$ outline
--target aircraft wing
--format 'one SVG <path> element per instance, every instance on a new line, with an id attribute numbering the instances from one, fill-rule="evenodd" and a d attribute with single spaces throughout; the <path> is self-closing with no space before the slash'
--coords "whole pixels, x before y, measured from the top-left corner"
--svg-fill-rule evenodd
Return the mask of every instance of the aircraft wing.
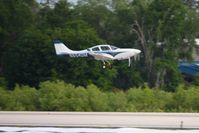
<path id="1" fill-rule="evenodd" d="M 94 57 L 94 59 L 99 60 L 113 60 L 113 56 L 109 54 L 105 53 L 99 53 L 89 52 L 90 55 Z"/>

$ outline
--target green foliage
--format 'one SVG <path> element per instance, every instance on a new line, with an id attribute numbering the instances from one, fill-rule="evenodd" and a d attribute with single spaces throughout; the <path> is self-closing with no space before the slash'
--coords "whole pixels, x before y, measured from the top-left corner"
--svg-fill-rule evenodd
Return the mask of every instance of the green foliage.
<path id="1" fill-rule="evenodd" d="M 46 81 L 39 84 L 39 90 L 28 86 L 16 86 L 14 90 L 10 91 L 0 88 L 1 97 L 0 98 L 0 110 L 5 111 L 97 111 L 132 112 L 199 112 L 199 97 L 198 99 L 199 92 L 199 88 L 196 86 L 191 86 L 188 88 L 181 86 L 178 87 L 176 92 L 166 92 L 161 90 L 149 88 L 147 85 L 142 88 L 130 88 L 127 92 L 119 91 L 111 92 L 103 91 L 99 88 L 92 84 L 88 85 L 86 88 L 79 86 L 75 86 L 71 84 L 68 84 L 62 81 L 57 80 L 55 81 Z"/>
<path id="2" fill-rule="evenodd" d="M 8 93 L 4 88 L 0 87 L 0 95 L 1 93 L 0 100 L 0 111 L 5 110 L 6 110 L 8 102 L 9 97 Z"/>
<path id="3" fill-rule="evenodd" d="M 194 86 L 190 87 L 187 91 L 183 86 L 179 86 L 177 89 L 177 91 L 173 96 L 173 100 L 167 105 L 169 105 L 168 109 L 170 110 L 168 111 L 184 112 L 199 112 L 197 111 L 199 108 L 199 102 L 198 104 L 199 99 L 197 95 L 199 94 L 199 90 L 198 87 Z"/>
<path id="4" fill-rule="evenodd" d="M 137 35 L 139 42 L 138 43 L 141 47 L 144 56 L 143 61 L 144 59 L 144 67 L 145 76 L 147 72 L 147 81 L 150 86 L 161 87 L 166 87 L 168 91 L 172 91 L 182 82 L 180 73 L 178 69 L 178 62 L 179 58 L 190 58 L 194 45 L 192 41 L 194 37 L 198 33 L 196 24 L 197 17 L 193 15 L 193 13 L 183 4 L 181 0 L 171 1 L 173 0 L 165 0 L 141 1 L 135 0 L 133 3 L 132 8 L 134 11 L 133 15 L 135 19 L 133 24 L 132 31 Z M 184 38 L 188 40 L 186 44 L 184 41 Z M 188 23 L 191 21 L 190 26 Z M 195 27 L 195 29 L 192 28 Z"/>
<path id="5" fill-rule="evenodd" d="M 36 89 L 34 88 L 32 88 L 28 86 L 20 86 L 22 87 L 16 86 L 14 90 L 15 91 L 9 92 L 8 93 L 8 101 L 6 103 L 7 105 L 6 110 L 21 111 L 36 111 L 38 108 L 39 103 L 38 98 L 38 93 Z"/>
<path id="6" fill-rule="evenodd" d="M 118 92 L 112 92 L 108 93 L 108 99 L 109 103 L 108 104 L 110 105 L 108 105 L 110 109 L 110 111 L 122 112 L 123 111 L 135 111 L 132 105 L 128 104 L 127 97 L 126 99 L 126 94 L 124 92 L 120 91 Z"/>
<path id="7" fill-rule="evenodd" d="M 127 91 L 127 98 L 129 102 L 135 106 L 136 111 L 157 112 L 162 112 L 166 110 L 166 107 L 168 103 L 172 98 L 172 95 L 169 93 L 163 92 L 165 91 L 155 90 L 151 89 L 146 86 L 143 89 L 139 88 L 138 89 L 132 88 Z"/>
<path id="8" fill-rule="evenodd" d="M 99 1 L 95 0 L 80 0 L 78 4 L 73 6 L 65 0 L 60 0 L 52 5 L 45 4 L 40 6 L 35 0 L 0 0 L 0 77 L 4 78 L 0 82 L 0 86 L 7 84 L 8 89 L 13 89 L 17 83 L 20 86 L 27 85 L 34 87 L 39 88 L 39 83 L 48 80 L 54 81 L 59 80 L 63 80 L 68 83 L 78 86 L 88 87 L 90 84 L 94 84 L 103 90 L 110 91 L 114 88 L 119 88 L 124 90 L 134 87 L 141 87 L 146 81 L 150 87 L 154 87 L 169 91 L 175 92 L 178 85 L 182 82 L 182 78 L 178 69 L 178 60 L 181 58 L 191 60 L 191 52 L 194 46 L 194 40 L 198 34 L 198 14 L 189 8 L 180 0 L 172 1 L 174 0 L 135 0 L 131 1 L 127 0 L 103 0 Z M 72 59 L 56 56 L 52 42 L 55 39 L 59 39 L 65 43 L 69 48 L 77 50 L 87 48 L 99 44 L 109 43 L 121 47 L 132 47 L 142 50 L 141 60 L 133 63 L 132 67 L 128 68 L 126 61 L 115 62 L 112 69 L 103 70 L 100 62 L 94 60 L 78 59 Z M 51 103 L 48 105 L 50 110 L 73 110 L 77 108 L 72 103 L 73 99 L 70 99 L 71 105 L 66 107 L 64 104 L 60 109 L 62 101 L 54 95 L 49 95 L 55 98 L 54 102 L 58 104 L 50 108 Z M 97 105 L 92 107 L 86 108 L 86 104 L 76 110 L 100 110 Z M 131 105 L 128 110 L 135 110 L 136 106 L 128 102 L 124 105 Z M 107 105 L 103 105 L 104 110 L 112 110 L 106 106 L 109 104 L 104 101 Z M 85 95 L 87 95 L 85 91 L 80 87 L 79 90 Z M 99 95 L 107 100 L 109 96 Z M 115 104 L 115 110 L 121 110 Z M 42 105 L 42 110 L 48 108 L 43 106 L 48 104 Z M 93 90 L 89 93 L 99 93 Z M 163 45 L 156 45 L 159 41 Z M 73 94 L 78 96 L 77 91 Z M 110 98 L 115 98 L 110 94 Z M 81 100 L 77 100 L 79 105 Z M 26 107 L 21 107 L 22 111 Z M 196 79 L 195 84 L 198 84 Z"/>
<path id="9" fill-rule="evenodd" d="M 60 0 L 58 3 L 56 3 L 54 10 L 53 9 L 50 13 L 49 11 L 48 18 L 48 23 L 51 25 L 49 26 L 56 27 L 63 27 L 63 26 L 67 20 L 70 13 L 69 7 L 69 3 L 67 3 L 67 1 Z"/>
<path id="10" fill-rule="evenodd" d="M 127 93 L 127 97 L 129 102 L 134 105 L 137 110 L 144 111 L 154 111 L 153 109 L 155 108 L 153 107 L 154 105 L 155 100 L 154 95 L 152 91 L 153 90 L 151 90 L 147 88 L 143 89 L 144 90 L 140 89 L 129 89 Z"/>
<path id="11" fill-rule="evenodd" d="M 108 98 L 106 94 L 106 93 L 101 92 L 97 87 L 93 85 L 89 85 L 87 88 L 89 101 L 90 106 L 92 111 L 106 111 L 108 110 L 108 106 L 107 101 L 108 103 Z"/>
<path id="12" fill-rule="evenodd" d="M 0 77 L 0 87 L 6 88 L 7 84 L 7 83 L 4 77 Z"/>
<path id="13" fill-rule="evenodd" d="M 65 86 L 64 82 L 58 82 L 58 81 L 54 83 L 52 82 L 47 81 L 40 84 L 39 97 L 40 95 L 39 99 L 40 105 L 41 110 L 49 111 L 56 110 L 54 111 L 62 110 L 62 108 L 64 108 L 62 104 L 64 104 L 65 95 L 67 94 L 66 91 L 67 91 L 71 92 L 69 91 L 75 87 L 72 86 L 72 84 L 69 88 Z"/>
<path id="14" fill-rule="evenodd" d="M 36 28 L 33 28 L 25 30 L 23 34 L 16 43 L 16 45 L 12 47 L 7 51 L 5 55 L 6 59 L 4 62 L 4 66 L 5 68 L 4 72 L 6 76 L 5 76 L 9 83 L 9 86 L 13 87 L 16 83 L 21 84 L 27 84 L 31 86 L 37 86 L 42 80 L 46 80 L 50 77 L 51 73 L 51 69 L 48 68 L 53 66 L 52 65 L 53 46 L 48 44 L 52 43 L 51 42 L 48 36 L 47 36 L 40 31 L 35 29 Z"/>
<path id="15" fill-rule="evenodd" d="M 197 75 L 194 75 L 193 84 L 197 86 L 199 86 L 199 74 L 195 74 Z"/>
<path id="16" fill-rule="evenodd" d="M 133 86 L 137 87 L 142 86 L 143 82 L 144 82 L 141 76 L 141 74 L 137 68 L 135 68 L 140 66 L 133 64 L 132 65 L 133 68 L 129 69 L 126 69 L 126 65 L 128 64 L 125 64 L 116 70 L 118 70 L 117 76 L 114 80 L 114 85 L 118 87 L 118 88 L 129 89 L 126 87 Z"/>

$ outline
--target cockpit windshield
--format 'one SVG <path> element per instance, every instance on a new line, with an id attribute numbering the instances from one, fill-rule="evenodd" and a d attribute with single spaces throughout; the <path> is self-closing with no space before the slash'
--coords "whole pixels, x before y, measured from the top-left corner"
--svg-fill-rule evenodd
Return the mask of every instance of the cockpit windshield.
<path id="1" fill-rule="evenodd" d="M 110 46 L 112 50 L 115 50 L 119 48 L 111 45 Z"/>

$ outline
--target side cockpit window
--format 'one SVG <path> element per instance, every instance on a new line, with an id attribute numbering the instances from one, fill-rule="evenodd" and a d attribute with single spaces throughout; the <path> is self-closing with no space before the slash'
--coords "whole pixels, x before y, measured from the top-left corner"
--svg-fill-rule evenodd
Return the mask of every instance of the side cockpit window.
<path id="1" fill-rule="evenodd" d="M 99 47 L 95 47 L 91 49 L 93 50 L 91 51 L 100 51 Z"/>
<path id="2" fill-rule="evenodd" d="M 101 50 L 104 51 L 110 50 L 111 49 L 107 46 L 101 46 Z"/>

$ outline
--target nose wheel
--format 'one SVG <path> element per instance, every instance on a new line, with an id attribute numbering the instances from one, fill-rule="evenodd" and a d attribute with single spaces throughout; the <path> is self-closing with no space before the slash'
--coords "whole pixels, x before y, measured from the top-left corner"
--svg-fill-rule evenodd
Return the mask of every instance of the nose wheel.
<path id="1" fill-rule="evenodd" d="M 111 69 L 112 67 L 111 63 L 107 61 L 105 61 L 107 62 L 103 61 L 103 69 L 107 68 Z"/>

